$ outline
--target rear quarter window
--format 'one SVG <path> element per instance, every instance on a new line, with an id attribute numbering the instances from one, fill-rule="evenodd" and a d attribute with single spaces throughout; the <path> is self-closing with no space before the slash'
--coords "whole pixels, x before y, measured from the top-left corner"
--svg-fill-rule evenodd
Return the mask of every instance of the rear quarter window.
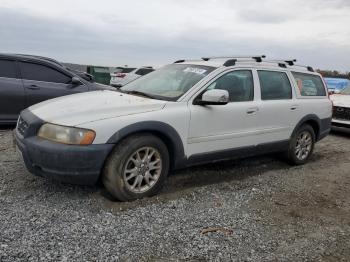
<path id="1" fill-rule="evenodd" d="M 298 89 L 301 96 L 326 96 L 325 86 L 324 85 L 322 80 L 320 76 L 316 75 L 309 74 L 296 72 L 292 72 L 292 74 L 297 84 Z"/>

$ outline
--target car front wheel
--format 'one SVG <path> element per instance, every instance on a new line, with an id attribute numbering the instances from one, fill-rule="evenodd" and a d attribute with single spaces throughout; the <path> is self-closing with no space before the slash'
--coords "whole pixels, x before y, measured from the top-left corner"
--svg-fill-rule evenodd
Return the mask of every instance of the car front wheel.
<path id="1" fill-rule="evenodd" d="M 166 145 L 158 138 L 150 134 L 140 134 L 131 136 L 125 139 L 118 144 L 106 162 L 103 174 L 103 183 L 108 191 L 116 198 L 122 201 L 129 201 L 154 195 L 159 192 L 165 181 L 169 171 L 169 154 Z"/>

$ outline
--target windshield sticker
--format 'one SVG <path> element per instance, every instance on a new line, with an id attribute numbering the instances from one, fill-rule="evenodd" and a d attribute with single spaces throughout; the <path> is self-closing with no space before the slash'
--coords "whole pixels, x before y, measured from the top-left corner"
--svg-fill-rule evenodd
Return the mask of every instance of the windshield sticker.
<path id="1" fill-rule="evenodd" d="M 205 73 L 207 70 L 199 68 L 189 67 L 188 67 L 182 71 L 187 72 L 189 72 L 202 75 L 205 74 Z"/>

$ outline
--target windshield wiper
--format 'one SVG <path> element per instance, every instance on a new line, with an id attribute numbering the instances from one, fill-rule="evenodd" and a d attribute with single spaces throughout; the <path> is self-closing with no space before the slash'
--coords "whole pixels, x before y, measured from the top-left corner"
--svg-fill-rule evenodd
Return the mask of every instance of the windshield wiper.
<path id="1" fill-rule="evenodd" d="M 130 90 L 132 91 L 122 91 L 123 93 L 130 94 L 138 95 L 153 99 L 155 99 L 155 97 L 149 94 L 139 91 L 135 90 Z M 119 91 L 121 91 L 120 89 Z"/>

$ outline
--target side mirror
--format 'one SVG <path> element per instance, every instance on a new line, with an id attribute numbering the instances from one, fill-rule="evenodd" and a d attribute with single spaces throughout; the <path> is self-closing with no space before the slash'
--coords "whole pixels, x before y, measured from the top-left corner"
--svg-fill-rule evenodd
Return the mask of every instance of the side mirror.
<path id="1" fill-rule="evenodd" d="M 78 77 L 74 76 L 73 75 L 71 82 L 73 85 L 81 85 L 82 83 L 80 79 Z"/>
<path id="2" fill-rule="evenodd" d="M 204 105 L 224 105 L 228 103 L 229 101 L 229 94 L 227 90 L 215 89 L 214 89 L 206 91 L 202 96 L 202 99 L 195 102 L 195 104 Z"/>

